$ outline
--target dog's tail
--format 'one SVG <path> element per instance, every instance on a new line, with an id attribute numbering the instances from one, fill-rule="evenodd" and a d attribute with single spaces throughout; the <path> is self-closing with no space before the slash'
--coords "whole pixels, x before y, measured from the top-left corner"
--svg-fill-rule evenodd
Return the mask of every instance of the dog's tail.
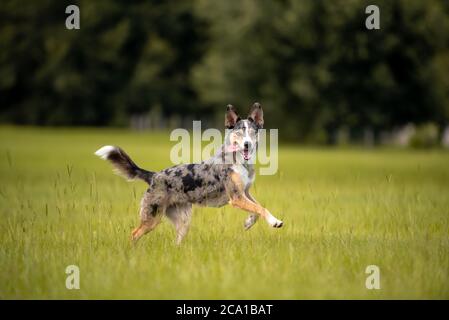
<path id="1" fill-rule="evenodd" d="M 115 171 L 129 180 L 133 180 L 138 178 L 150 184 L 153 176 L 156 173 L 142 169 L 135 164 L 131 159 L 121 148 L 114 146 L 104 146 L 94 153 L 103 159 L 111 162 L 115 168 Z"/>

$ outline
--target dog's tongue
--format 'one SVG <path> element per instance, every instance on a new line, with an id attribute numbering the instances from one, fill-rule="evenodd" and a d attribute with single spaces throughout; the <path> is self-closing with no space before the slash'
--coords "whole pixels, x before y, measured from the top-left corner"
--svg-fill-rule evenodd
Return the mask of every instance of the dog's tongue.
<path id="1" fill-rule="evenodd" d="M 226 151 L 229 152 L 234 152 L 238 151 L 238 146 L 236 145 L 229 145 L 231 146 L 227 146 Z"/>

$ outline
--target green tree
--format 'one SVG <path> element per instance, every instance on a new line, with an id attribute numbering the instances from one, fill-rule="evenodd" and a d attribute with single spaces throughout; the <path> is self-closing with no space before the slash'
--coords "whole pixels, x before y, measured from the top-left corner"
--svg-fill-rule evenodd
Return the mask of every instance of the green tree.
<path id="1" fill-rule="evenodd" d="M 189 80 L 190 67 L 199 61 L 204 50 L 203 23 L 192 14 L 193 1 L 111 1 L 107 0 L 89 1 L 61 1 L 39 0 L 35 1 L 5 0 L 0 7 L 0 41 L 4 50 L 0 50 L 0 94 L 2 98 L 1 121 L 47 125 L 91 125 L 124 124 L 129 114 L 145 112 L 154 107 L 162 106 L 165 113 L 191 113 L 199 102 Z M 65 25 L 65 7 L 70 4 L 78 5 L 81 12 L 81 30 L 66 30 Z"/>
<path id="2" fill-rule="evenodd" d="M 212 45 L 200 66 L 192 73 L 194 82 L 204 102 L 217 105 L 228 99 L 239 105 L 247 105 L 254 100 L 261 100 L 270 116 L 270 123 L 282 129 L 280 133 L 285 137 L 298 140 L 322 141 L 339 127 L 344 126 L 358 133 L 366 127 L 378 130 L 410 122 L 436 121 L 441 124 L 448 120 L 448 85 L 449 12 L 447 2 L 437 1 L 376 1 L 381 11 L 381 30 L 367 30 L 365 26 L 365 7 L 370 3 L 357 0 L 331 1 L 309 0 L 300 1 L 244 0 L 237 5 L 233 2 L 223 2 L 219 4 L 202 1 L 196 7 L 199 15 L 210 20 Z"/>

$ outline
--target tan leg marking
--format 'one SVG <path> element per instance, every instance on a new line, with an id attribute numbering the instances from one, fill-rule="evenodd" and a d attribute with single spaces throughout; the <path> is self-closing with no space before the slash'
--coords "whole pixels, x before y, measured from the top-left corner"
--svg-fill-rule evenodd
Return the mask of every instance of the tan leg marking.
<path id="1" fill-rule="evenodd" d="M 140 226 L 136 228 L 132 231 L 131 238 L 132 242 L 135 243 L 139 240 L 142 236 L 151 231 L 160 223 L 162 215 L 159 213 L 157 213 L 156 216 L 149 218 L 151 219 L 142 220 Z"/>

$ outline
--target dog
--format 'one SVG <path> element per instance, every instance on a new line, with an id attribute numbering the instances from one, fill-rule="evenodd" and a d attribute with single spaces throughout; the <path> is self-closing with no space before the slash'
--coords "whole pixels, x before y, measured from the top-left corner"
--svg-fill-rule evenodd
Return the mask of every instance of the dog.
<path id="1" fill-rule="evenodd" d="M 258 131 L 263 128 L 264 122 L 262 106 L 256 102 L 252 106 L 246 119 L 240 118 L 233 105 L 228 105 L 226 109 L 225 120 L 226 135 L 225 142 L 215 156 L 200 163 L 176 165 L 158 172 L 147 171 L 137 166 L 121 148 L 113 146 L 105 146 L 96 151 L 96 155 L 112 163 L 118 173 L 130 180 L 140 179 L 148 183 L 149 187 L 141 200 L 140 215 L 140 225 L 132 231 L 131 239 L 134 243 L 145 234 L 155 229 L 164 215 L 172 222 L 176 230 L 176 244 L 180 244 L 188 231 L 192 213 L 192 204 L 211 207 L 221 207 L 227 204 L 244 210 L 250 213 L 244 223 L 244 229 L 248 230 L 256 223 L 259 217 L 264 218 L 269 225 L 276 228 L 282 227 L 283 222 L 275 217 L 252 197 L 249 190 L 255 179 L 254 159 L 258 144 Z"/>

